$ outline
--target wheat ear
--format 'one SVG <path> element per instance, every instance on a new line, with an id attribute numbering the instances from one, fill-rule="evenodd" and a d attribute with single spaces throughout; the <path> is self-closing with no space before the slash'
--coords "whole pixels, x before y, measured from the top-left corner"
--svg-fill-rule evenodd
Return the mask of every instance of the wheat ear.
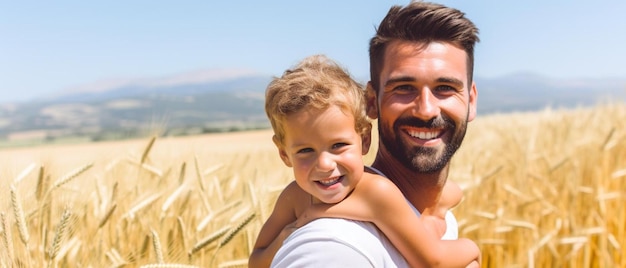
<path id="1" fill-rule="evenodd" d="M 150 140 L 143 152 L 140 162 L 141 164 L 145 163 L 146 158 L 147 160 L 148 155 L 151 150 L 156 139 L 156 136 L 152 136 Z"/>
<path id="2" fill-rule="evenodd" d="M 182 217 L 178 216 L 177 219 L 178 237 L 180 241 L 183 251 L 185 251 L 187 247 L 186 246 L 185 232 L 185 228 Z"/>
<path id="3" fill-rule="evenodd" d="M 200 240 L 199 242 L 194 245 L 192 249 L 189 253 L 189 255 L 193 255 L 194 254 L 208 245 L 221 237 L 226 234 L 226 233 L 230 228 L 231 227 L 227 226 L 219 230 L 214 232 L 211 234 Z"/>
<path id="4" fill-rule="evenodd" d="M 135 213 L 154 202 L 159 198 L 161 197 L 161 194 L 153 194 L 136 205 L 129 210 L 123 218 L 127 218 L 134 219 L 135 215 Z"/>
<path id="5" fill-rule="evenodd" d="M 47 182 L 47 180 L 45 180 L 44 171 L 44 167 L 42 164 L 39 169 L 37 184 L 36 188 L 36 192 L 35 194 L 38 201 L 40 201 L 43 196 L 44 192 L 46 191 L 45 187 Z"/>
<path id="6" fill-rule="evenodd" d="M 164 260 L 162 248 L 159 236 L 158 235 L 152 228 L 151 230 L 152 238 L 154 250 L 156 257 L 156 259 L 157 263 L 162 264 L 164 263 Z"/>
<path id="7" fill-rule="evenodd" d="M 27 246 L 29 239 L 29 235 L 25 220 L 24 211 L 19 199 L 18 194 L 14 186 L 12 185 L 10 186 L 11 198 L 11 202 L 13 209 L 21 241 Z"/>
<path id="8" fill-rule="evenodd" d="M 203 182 L 203 176 L 201 172 L 200 173 L 200 169 L 197 156 L 194 156 L 194 160 L 196 175 L 200 188 L 203 193 L 205 192 L 205 190 Z"/>
<path id="9" fill-rule="evenodd" d="M 0 218 L 2 222 L 3 232 L 3 241 L 4 245 L 7 250 L 9 261 L 9 265 L 11 265 L 11 263 L 14 258 L 14 250 L 12 236 L 10 228 L 4 212 L 0 212 Z"/>
<path id="10" fill-rule="evenodd" d="M 182 185 L 184 183 L 186 170 L 186 162 L 183 162 L 181 166 L 181 168 L 179 174 L 179 185 Z"/>
<path id="11" fill-rule="evenodd" d="M 214 253 L 210 263 L 211 263 L 212 265 L 216 258 L 218 251 L 226 245 L 249 223 L 255 218 L 256 214 L 255 212 L 252 212 L 243 220 L 233 228 L 232 228 L 227 232 L 219 243 L 217 248 Z"/>
<path id="12" fill-rule="evenodd" d="M 32 163 L 26 168 L 14 179 L 14 183 L 17 184 L 25 178 L 35 167 L 36 166 L 35 163 Z"/>
<path id="13" fill-rule="evenodd" d="M 53 188 L 57 188 L 67 183 L 71 180 L 75 178 L 93 166 L 93 163 L 89 163 L 72 171 L 59 179 L 53 184 Z"/>
<path id="14" fill-rule="evenodd" d="M 252 221 L 256 215 L 256 213 L 252 212 L 243 220 L 236 226 L 229 231 L 220 242 L 218 246 L 218 248 L 220 248 L 224 246 L 230 242 L 236 234 L 238 234 L 246 225 Z"/>
<path id="15" fill-rule="evenodd" d="M 61 217 L 61 219 L 58 226 L 57 227 L 53 241 L 49 249 L 49 256 L 51 261 L 54 260 L 58 253 L 60 246 L 61 241 L 66 231 L 69 219 L 71 215 L 71 214 L 68 208 L 65 208 Z"/>
<path id="16" fill-rule="evenodd" d="M 185 184 L 181 184 L 164 202 L 161 208 L 162 215 L 164 213 L 165 213 L 174 202 L 182 193 L 185 190 L 186 186 Z"/>
<path id="17" fill-rule="evenodd" d="M 98 226 L 98 230 L 99 229 L 103 226 L 104 226 L 111 216 L 117 207 L 117 204 L 114 204 L 107 212 L 103 218 L 101 220 Z"/>

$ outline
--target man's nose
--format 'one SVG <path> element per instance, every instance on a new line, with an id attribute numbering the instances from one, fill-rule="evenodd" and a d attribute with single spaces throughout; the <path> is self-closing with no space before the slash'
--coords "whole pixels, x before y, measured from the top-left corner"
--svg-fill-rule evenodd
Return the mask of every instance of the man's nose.
<path id="1" fill-rule="evenodd" d="M 414 100 L 415 106 L 413 110 L 413 115 L 418 118 L 424 121 L 427 121 L 438 116 L 440 112 L 438 104 L 438 99 L 432 92 L 429 88 L 425 87 L 419 91 L 419 93 Z"/>

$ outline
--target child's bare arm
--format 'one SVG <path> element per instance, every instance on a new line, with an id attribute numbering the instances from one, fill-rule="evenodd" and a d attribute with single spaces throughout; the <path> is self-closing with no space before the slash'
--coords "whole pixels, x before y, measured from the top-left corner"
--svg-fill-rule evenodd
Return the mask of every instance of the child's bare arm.
<path id="1" fill-rule="evenodd" d="M 293 182 L 285 188 L 278 198 L 272 213 L 262 227 L 257 239 L 252 253 L 249 258 L 248 266 L 252 268 L 255 267 L 269 267 L 274 256 L 282 244 L 285 238 L 295 230 L 294 226 L 296 218 L 295 208 L 301 197 L 305 193 Z"/>
<path id="2" fill-rule="evenodd" d="M 479 261 L 480 252 L 476 244 L 469 239 L 449 240 L 441 240 L 439 235 L 433 232 L 422 219 L 416 216 L 397 187 L 387 180 L 370 180 L 371 184 L 364 184 L 364 190 L 361 198 L 369 203 L 369 207 L 373 208 L 373 215 L 375 215 L 371 221 L 377 225 L 406 259 L 412 267 L 420 266 L 433 267 L 465 267 L 474 261 Z"/>

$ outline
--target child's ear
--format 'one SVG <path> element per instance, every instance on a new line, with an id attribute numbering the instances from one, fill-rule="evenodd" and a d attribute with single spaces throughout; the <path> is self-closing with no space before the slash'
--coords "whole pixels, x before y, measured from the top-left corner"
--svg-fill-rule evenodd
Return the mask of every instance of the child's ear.
<path id="1" fill-rule="evenodd" d="M 279 140 L 278 139 L 276 135 L 273 135 L 272 139 L 279 152 L 279 155 L 284 164 L 288 167 L 292 167 L 292 165 L 283 146 Z"/>

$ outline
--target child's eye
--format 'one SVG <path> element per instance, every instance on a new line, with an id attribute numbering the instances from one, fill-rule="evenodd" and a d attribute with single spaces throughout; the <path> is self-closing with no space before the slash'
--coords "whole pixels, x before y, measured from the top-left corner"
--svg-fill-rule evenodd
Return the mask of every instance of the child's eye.
<path id="1" fill-rule="evenodd" d="M 297 153 L 300 154 L 306 153 L 313 152 L 313 149 L 311 148 L 305 148 L 298 150 Z"/>
<path id="2" fill-rule="evenodd" d="M 338 149 L 348 145 L 347 143 L 335 143 L 332 148 L 334 149 Z"/>

